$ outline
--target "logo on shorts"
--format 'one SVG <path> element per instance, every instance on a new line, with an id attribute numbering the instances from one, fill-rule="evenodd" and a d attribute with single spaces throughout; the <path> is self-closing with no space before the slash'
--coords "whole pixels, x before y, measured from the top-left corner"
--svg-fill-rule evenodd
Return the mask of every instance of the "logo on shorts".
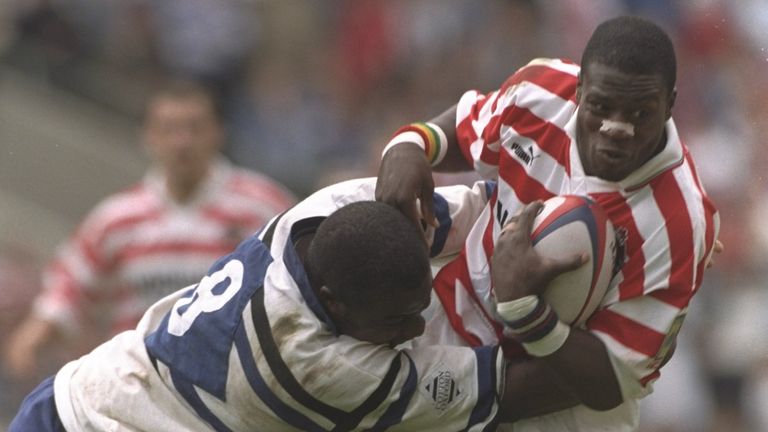
<path id="1" fill-rule="evenodd" d="M 441 415 L 454 403 L 464 397 L 465 392 L 454 378 L 453 373 L 442 364 L 440 364 L 436 372 L 424 379 L 420 385 L 422 393 L 432 400 L 435 408 Z"/>

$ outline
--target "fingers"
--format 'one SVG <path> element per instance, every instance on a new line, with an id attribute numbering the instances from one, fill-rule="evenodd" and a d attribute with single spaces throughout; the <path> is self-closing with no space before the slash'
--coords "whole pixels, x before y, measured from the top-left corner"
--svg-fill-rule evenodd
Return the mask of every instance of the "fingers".
<path id="1" fill-rule="evenodd" d="M 375 191 L 376 200 L 384 202 L 395 207 L 418 226 L 422 226 L 422 218 L 429 225 L 436 227 L 437 221 L 434 214 L 433 199 L 434 182 L 432 178 L 431 168 L 423 150 L 415 145 L 403 145 L 394 147 L 386 153 L 379 167 L 378 178 Z"/>
<path id="2" fill-rule="evenodd" d="M 421 219 L 417 201 L 415 200 L 405 202 L 398 202 L 395 206 L 410 220 L 415 224 L 420 227 L 420 221 Z"/>
<path id="3" fill-rule="evenodd" d="M 396 191 L 394 192 L 390 189 L 380 186 L 380 182 L 376 185 L 375 196 L 375 200 L 391 205 L 403 214 L 416 225 L 420 226 L 421 219 L 418 201 L 414 195 L 405 195 Z"/>
<path id="4" fill-rule="evenodd" d="M 713 247 L 713 251 L 716 253 L 720 253 L 724 251 L 724 244 L 718 239 L 717 238 Z"/>
<path id="5" fill-rule="evenodd" d="M 517 227 L 516 221 L 517 217 L 513 217 L 512 219 L 503 226 L 500 232 L 500 236 L 515 231 Z"/>
<path id="6" fill-rule="evenodd" d="M 524 207 L 520 213 L 510 218 L 508 222 L 503 226 L 499 234 L 502 235 L 515 231 L 519 228 L 520 231 L 530 234 L 532 230 L 534 221 L 536 217 L 543 207 L 543 203 L 540 201 L 534 201 Z"/>
<path id="7" fill-rule="evenodd" d="M 715 263 L 715 259 L 714 258 L 715 254 L 723 253 L 724 249 L 724 244 L 718 239 L 716 239 L 714 244 L 713 247 L 712 253 L 709 257 L 705 266 L 706 270 L 712 267 Z"/>
<path id="8" fill-rule="evenodd" d="M 439 224 L 434 212 L 434 207 L 433 194 L 432 189 L 426 189 L 426 188 L 422 190 L 421 205 L 421 214 L 423 219 L 426 223 L 434 228 L 438 228 Z"/>
<path id="9" fill-rule="evenodd" d="M 543 207 L 543 202 L 539 200 L 532 202 L 524 207 L 519 216 L 516 222 L 520 229 L 525 232 L 531 234 L 534 222 L 536 217 Z"/>
<path id="10" fill-rule="evenodd" d="M 569 257 L 557 260 L 553 260 L 549 263 L 549 267 L 552 273 L 557 275 L 577 269 L 591 260 L 588 253 L 581 253 L 579 254 L 575 254 Z"/>

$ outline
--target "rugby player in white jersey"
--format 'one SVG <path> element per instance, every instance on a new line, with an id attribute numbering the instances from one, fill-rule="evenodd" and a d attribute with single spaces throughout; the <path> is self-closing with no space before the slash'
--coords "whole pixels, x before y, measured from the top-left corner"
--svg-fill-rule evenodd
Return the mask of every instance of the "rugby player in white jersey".
<path id="1" fill-rule="evenodd" d="M 508 358 L 517 361 L 506 373 L 516 377 L 504 393 L 516 396 L 515 430 L 559 431 L 564 430 L 636 430 L 638 426 L 638 400 L 652 391 L 652 384 L 671 355 L 689 303 L 699 287 L 713 248 L 718 249 L 719 217 L 697 175 L 691 155 L 681 141 L 671 114 L 675 98 L 676 63 L 673 45 L 665 32 L 653 23 L 637 17 L 619 17 L 599 24 L 585 47 L 580 65 L 564 59 L 536 59 L 516 72 L 498 89 L 488 93 L 464 92 L 457 104 L 427 123 L 416 123 L 400 128 L 385 149 L 379 173 L 377 199 L 393 204 L 415 221 L 433 222 L 431 169 L 444 172 L 474 169 L 484 177 L 498 181 L 498 186 L 468 238 L 463 253 L 437 273 L 433 284 L 454 332 L 454 339 L 469 346 L 502 345 Z M 516 291 L 515 308 L 499 307 L 493 293 L 500 288 L 488 270 L 504 223 L 528 203 L 564 194 L 588 195 L 602 205 L 620 234 L 621 258 L 604 301 L 583 329 L 557 325 L 546 327 L 547 350 L 533 350 L 520 344 L 508 322 L 532 317 L 544 302 L 534 292 Z M 508 273 L 508 283 L 525 276 Z"/>
<path id="2" fill-rule="evenodd" d="M 257 173 L 233 166 L 219 155 L 226 136 L 214 100 L 204 88 L 194 82 L 174 81 L 160 88 L 149 97 L 141 130 L 141 140 L 153 164 L 143 180 L 133 186 L 109 196 L 92 209 L 75 232 L 60 248 L 44 274 L 43 291 L 36 301 L 32 311 L 5 345 L 5 363 L 13 375 L 19 379 L 37 375 L 37 358 L 43 347 L 55 341 L 82 351 L 83 340 L 97 339 L 87 349 L 120 331 L 134 327 L 146 309 L 156 301 L 181 287 L 195 282 L 204 274 L 213 260 L 231 251 L 240 241 L 253 233 L 272 217 L 296 202 L 293 194 L 272 179 Z"/>
<path id="3" fill-rule="evenodd" d="M 431 302 L 431 276 L 429 257 L 457 252 L 487 200 L 490 188 L 481 182 L 472 189 L 462 186 L 439 188 L 433 197 L 439 222 L 426 247 L 423 232 L 392 206 L 373 201 L 375 179 L 352 180 L 320 190 L 269 223 L 261 232 L 240 244 L 233 253 L 218 260 L 199 283 L 164 298 L 148 310 L 136 330 L 124 332 L 63 368 L 29 395 L 12 424 L 9 431 L 207 431 L 272 431 L 385 430 L 415 431 L 494 430 L 497 421 L 510 418 L 505 383 L 506 363 L 498 347 L 412 345 L 406 342 L 424 331 L 424 311 Z M 577 256 L 558 262 L 543 262 L 532 254 L 528 236 L 507 235 L 506 245 L 513 254 L 530 258 L 501 270 L 519 273 L 521 266 L 528 267 L 534 285 L 555 274 L 575 268 L 583 261 Z M 519 217 L 520 230 L 528 233 L 537 209 L 534 204 Z M 500 299 L 506 299 L 507 291 L 499 290 Z"/>

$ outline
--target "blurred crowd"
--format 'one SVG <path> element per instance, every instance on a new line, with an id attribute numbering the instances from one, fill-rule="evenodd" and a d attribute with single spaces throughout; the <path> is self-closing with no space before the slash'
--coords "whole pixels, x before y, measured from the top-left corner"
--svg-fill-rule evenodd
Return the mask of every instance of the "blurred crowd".
<path id="1" fill-rule="evenodd" d="M 764 0 L 360 0 L 298 0 L 9 0 L 0 2 L 0 59 L 1 63 L 127 117 L 139 119 L 142 94 L 167 75 L 202 79 L 219 95 L 230 136 L 224 151 L 235 164 L 263 171 L 302 196 L 319 187 L 345 178 L 375 175 L 380 152 L 392 132 L 408 120 L 431 118 L 468 88 L 494 89 L 513 71 L 534 57 L 567 57 L 576 61 L 592 29 L 603 19 L 627 12 L 651 17 L 673 36 L 678 56 L 678 98 L 673 112 L 682 137 L 697 161 L 700 176 L 722 215 L 721 239 L 726 246 L 706 276 L 700 295 L 694 300 L 673 361 L 663 371 L 655 393 L 646 400 L 642 422 L 648 431 L 768 431 L 768 317 L 761 308 L 768 307 L 768 200 L 768 147 L 762 144 L 761 131 L 768 114 L 768 1 Z M 22 290 L 30 299 L 36 288 L 34 259 L 5 250 L 0 258 L 0 338 L 5 336 L 15 317 L 28 304 L 6 305 L 2 299 L 9 290 Z M 6 376 L 0 380 L 0 419 L 15 411 L 18 396 L 31 388 Z M 437 178 L 439 182 L 472 181 L 471 176 Z"/>

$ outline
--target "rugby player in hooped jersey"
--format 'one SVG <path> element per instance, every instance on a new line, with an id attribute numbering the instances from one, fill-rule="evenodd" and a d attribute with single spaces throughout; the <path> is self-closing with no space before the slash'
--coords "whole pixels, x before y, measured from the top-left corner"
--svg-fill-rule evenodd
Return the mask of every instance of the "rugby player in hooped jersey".
<path id="1" fill-rule="evenodd" d="M 681 143 L 671 114 L 675 98 L 676 63 L 673 45 L 663 30 L 653 23 L 637 17 L 619 17 L 599 24 L 585 47 L 580 65 L 562 59 L 536 59 L 516 72 L 497 90 L 485 94 L 468 90 L 454 106 L 427 123 L 416 123 L 400 128 L 384 150 L 376 193 L 377 199 L 393 204 L 412 219 L 434 224 L 431 171 L 459 171 L 473 168 L 485 178 L 498 180 L 498 186 L 466 242 L 464 253 L 441 269 L 432 284 L 453 330 L 462 343 L 474 346 L 503 344 L 507 357 L 520 360 L 506 372 L 518 377 L 505 392 L 517 396 L 514 430 L 637 430 L 639 399 L 650 393 L 664 363 L 674 352 L 675 340 L 690 300 L 701 284 L 703 272 L 717 243 L 719 217 L 702 186 L 687 148 Z M 495 268 L 494 248 L 505 222 L 526 204 L 561 194 L 587 194 L 602 205 L 619 232 L 625 258 L 603 301 L 584 328 L 572 328 L 542 315 L 547 309 L 537 293 L 514 289 L 515 281 L 526 275 L 507 272 L 502 281 L 487 270 Z M 503 304 L 493 298 L 500 284 L 511 284 L 517 295 Z M 528 322 L 542 323 L 533 340 L 519 325 Z"/>
<path id="2" fill-rule="evenodd" d="M 165 84 L 149 96 L 141 129 L 141 140 L 152 164 L 144 179 L 131 187 L 109 196 L 92 209 L 69 239 L 62 244 L 43 276 L 43 290 L 30 313 L 14 332 L 4 349 L 4 364 L 16 379 L 28 379 L 39 374 L 38 357 L 45 346 L 59 340 L 69 346 L 81 344 L 83 339 L 96 343 L 125 329 L 133 328 L 146 309 L 156 301 L 181 287 L 199 280 L 213 260 L 230 251 L 242 240 L 254 232 L 271 218 L 295 203 L 295 197 L 284 186 L 261 174 L 234 166 L 219 155 L 227 135 L 212 95 L 201 84 L 179 79 Z"/>

